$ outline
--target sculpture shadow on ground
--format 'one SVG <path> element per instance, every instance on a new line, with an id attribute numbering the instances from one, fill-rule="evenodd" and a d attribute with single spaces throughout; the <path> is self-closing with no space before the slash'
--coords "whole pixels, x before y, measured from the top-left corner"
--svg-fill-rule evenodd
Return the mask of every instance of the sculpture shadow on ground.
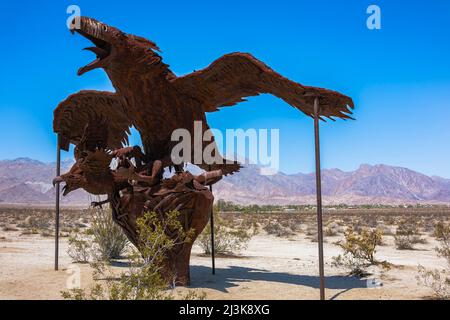
<path id="1" fill-rule="evenodd" d="M 242 282 L 253 281 L 265 281 L 290 284 L 305 286 L 317 289 L 320 287 L 320 281 L 318 276 L 305 275 L 301 275 L 279 272 L 272 272 L 268 270 L 235 266 L 231 266 L 227 268 L 216 268 L 216 275 L 211 275 L 211 268 L 203 266 L 191 266 L 191 267 L 191 288 L 203 288 L 214 289 L 226 293 L 229 288 L 236 287 Z M 342 290 L 346 291 L 357 288 L 367 288 L 367 281 L 356 277 L 348 276 L 325 276 L 326 289 Z"/>

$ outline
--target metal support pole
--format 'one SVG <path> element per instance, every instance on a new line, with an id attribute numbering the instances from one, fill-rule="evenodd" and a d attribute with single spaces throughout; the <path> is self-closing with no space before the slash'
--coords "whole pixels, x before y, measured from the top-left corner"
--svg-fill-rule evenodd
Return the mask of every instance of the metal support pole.
<path id="1" fill-rule="evenodd" d="M 319 111 L 320 113 L 319 99 L 317 96 L 314 101 L 314 118 L 315 140 L 315 154 L 316 176 L 316 185 L 317 207 L 318 240 L 319 262 L 320 290 L 320 300 L 325 300 L 325 287 L 324 270 L 323 247 L 323 237 L 322 214 L 322 205 L 321 182 L 320 150 L 319 129 Z"/>
<path id="2" fill-rule="evenodd" d="M 55 202 L 55 252 L 54 267 L 55 271 L 58 270 L 59 266 L 59 260 L 58 262 L 59 254 L 59 228 L 60 206 L 60 183 L 58 182 L 55 187 L 55 193 L 56 195 Z M 56 172 L 56 176 L 60 176 L 60 165 L 61 167 L 60 160 L 60 137 L 58 133 L 57 140 L 57 149 Z"/>
<path id="3" fill-rule="evenodd" d="M 211 238 L 211 249 L 212 267 L 212 274 L 215 275 L 215 251 L 214 232 L 214 202 L 211 209 L 210 218 Z M 212 185 L 210 185 L 209 187 L 211 194 L 212 192 Z M 209 166 L 209 171 L 211 171 L 211 166 Z"/>

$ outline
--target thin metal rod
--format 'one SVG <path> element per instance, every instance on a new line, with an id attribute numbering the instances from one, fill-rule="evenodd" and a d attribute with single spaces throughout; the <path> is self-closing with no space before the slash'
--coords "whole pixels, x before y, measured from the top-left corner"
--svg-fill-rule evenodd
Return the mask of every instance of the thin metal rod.
<path id="1" fill-rule="evenodd" d="M 320 287 L 320 300 L 325 300 L 325 288 L 324 269 L 323 246 L 323 233 L 322 210 L 322 204 L 321 181 L 320 149 L 319 128 L 319 112 L 320 108 L 319 103 L 319 98 L 316 97 L 314 101 L 314 119 L 315 141 L 315 154 L 316 176 L 316 185 L 317 207 L 317 214 L 318 236 L 319 265 Z"/>
<path id="2" fill-rule="evenodd" d="M 212 274 L 215 275 L 215 252 L 214 225 L 214 203 L 211 208 L 210 218 L 211 236 L 211 250 L 212 268 Z M 212 185 L 210 185 L 209 187 L 211 194 L 212 192 Z M 209 171 L 211 171 L 211 166 L 209 166 Z"/>
<path id="3" fill-rule="evenodd" d="M 59 254 L 59 229 L 60 207 L 60 183 L 58 182 L 55 187 L 55 192 L 56 196 L 55 201 L 55 250 L 54 269 L 57 270 L 59 269 L 59 260 L 58 262 Z M 60 156 L 60 137 L 58 134 L 57 139 L 57 149 L 56 172 L 56 176 L 59 176 L 60 174 L 61 161 Z"/>

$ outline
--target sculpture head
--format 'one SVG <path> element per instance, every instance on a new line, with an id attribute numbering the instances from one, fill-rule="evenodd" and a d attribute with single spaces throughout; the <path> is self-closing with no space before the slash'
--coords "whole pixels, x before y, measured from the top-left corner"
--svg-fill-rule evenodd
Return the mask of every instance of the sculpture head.
<path id="1" fill-rule="evenodd" d="M 65 183 L 62 189 L 63 195 L 64 197 L 71 192 L 84 187 L 88 184 L 87 180 L 82 169 L 75 163 L 70 170 L 70 171 L 65 174 L 58 176 L 53 179 L 53 185 L 56 185 L 56 183 Z"/>
<path id="2" fill-rule="evenodd" d="M 123 76 L 124 74 L 156 72 L 167 68 L 161 61 L 161 57 L 154 51 L 159 51 L 157 45 L 153 42 L 141 37 L 127 34 L 118 29 L 88 17 L 80 17 L 74 19 L 80 19 L 78 25 L 73 21 L 70 31 L 74 34 L 76 32 L 91 41 L 96 46 L 83 49 L 88 50 L 96 54 L 97 58 L 92 62 L 78 70 L 78 75 L 81 75 L 91 70 L 98 68 L 103 68 L 109 75 L 116 73 Z"/>
<path id="3" fill-rule="evenodd" d="M 112 156 L 103 149 L 98 149 L 94 151 L 85 151 L 79 152 L 79 156 L 74 164 L 67 173 L 57 176 L 53 181 L 53 186 L 57 183 L 65 183 L 62 189 L 64 196 L 80 188 L 92 194 L 98 195 L 111 193 L 115 186 L 115 182 L 112 171 L 110 167 Z"/>

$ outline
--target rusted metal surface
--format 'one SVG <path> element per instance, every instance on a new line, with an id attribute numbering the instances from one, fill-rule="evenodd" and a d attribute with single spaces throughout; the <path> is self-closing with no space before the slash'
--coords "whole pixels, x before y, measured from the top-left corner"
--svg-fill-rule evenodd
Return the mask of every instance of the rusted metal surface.
<path id="1" fill-rule="evenodd" d="M 80 28 L 71 30 L 90 40 L 96 46 L 86 49 L 95 53 L 97 57 L 93 62 L 78 70 L 79 75 L 97 68 L 103 68 L 117 92 L 106 92 L 86 90 L 73 94 L 60 103 L 54 111 L 53 129 L 59 136 L 60 148 L 67 151 L 71 143 L 75 145 L 74 155 L 76 162 L 68 172 L 55 178 L 54 184 L 64 183 L 63 196 L 76 189 L 82 188 L 92 194 L 106 194 L 111 205 L 115 221 L 122 227 L 130 240 L 139 248 L 136 232 L 136 219 L 147 210 L 157 211 L 163 217 L 168 210 L 179 210 L 186 227 L 195 229 L 195 239 L 212 217 L 213 196 L 206 186 L 215 183 L 224 175 L 236 173 L 241 167 L 239 163 L 224 160 L 210 165 L 203 160 L 197 165 L 208 172 L 198 177 L 182 170 L 182 165 L 174 164 L 171 157 L 172 148 L 177 142 L 171 141 L 172 132 L 177 129 L 187 129 L 194 137 L 194 121 L 201 121 L 202 134 L 209 129 L 206 119 L 206 112 L 212 112 L 245 101 L 245 97 L 268 93 L 275 95 L 307 115 L 316 119 L 333 118 L 351 118 L 352 99 L 335 91 L 302 85 L 285 78 L 249 54 L 239 53 L 224 55 L 206 68 L 178 78 L 162 60 L 155 43 L 141 37 L 128 34 L 91 18 L 81 17 Z M 168 269 L 175 270 L 178 284 L 189 284 L 189 259 L 192 242 L 168 254 Z M 135 126 L 141 136 L 143 150 L 137 147 L 127 147 L 129 128 Z M 175 167 L 177 173 L 170 179 L 162 179 L 163 168 Z M 320 96 L 320 114 L 315 114 L 314 103 L 316 96 Z M 119 166 L 112 171 L 110 164 L 113 159 L 117 160 Z M 204 141 L 202 147 L 210 146 L 211 141 Z M 196 149 L 192 138 L 192 153 Z"/>
<path id="2" fill-rule="evenodd" d="M 136 247 L 140 249 L 138 238 L 136 220 L 147 211 L 155 211 L 163 220 L 165 213 L 174 210 L 180 212 L 180 221 L 186 231 L 195 230 L 190 242 L 176 246 L 167 253 L 164 275 L 171 277 L 176 274 L 175 280 L 177 284 L 186 285 L 190 283 L 189 268 L 189 261 L 192 245 L 194 241 L 207 224 L 212 211 L 213 197 L 207 186 L 221 179 L 223 173 L 219 170 L 211 171 L 195 176 L 187 172 L 181 172 L 168 179 L 163 179 L 162 173 L 163 169 L 160 161 L 142 162 L 143 154 L 139 147 L 130 147 L 109 151 L 103 147 L 105 140 L 105 135 L 100 133 L 107 131 L 107 124 L 103 121 L 93 119 L 87 124 L 84 135 L 76 147 L 75 154 L 76 162 L 67 173 L 57 176 L 53 182 L 56 186 L 64 182 L 62 190 L 64 195 L 81 188 L 95 195 L 107 195 L 107 200 L 91 203 L 95 206 L 110 203 L 114 220 L 124 231 L 128 238 Z M 111 169 L 110 164 L 114 158 L 118 164 L 117 169 Z"/>
<path id="3" fill-rule="evenodd" d="M 193 135 L 194 121 L 202 121 L 202 133 L 209 129 L 204 113 L 216 111 L 223 107 L 228 107 L 245 100 L 246 97 L 267 93 L 275 95 L 309 116 L 314 117 L 313 103 L 315 99 L 308 94 L 321 95 L 321 117 L 349 118 L 353 104 L 352 99 L 335 91 L 314 87 L 305 86 L 285 78 L 251 55 L 244 53 L 234 53 L 225 55 L 213 62 L 209 67 L 178 78 L 161 59 L 158 46 L 153 42 L 138 36 L 124 33 L 116 28 L 87 17 L 80 17 L 80 28 L 73 31 L 92 41 L 95 46 L 87 49 L 97 54 L 97 59 L 78 71 L 79 76 L 96 68 L 103 68 L 117 92 L 82 91 L 72 95 L 60 103 L 54 114 L 54 131 L 60 133 L 65 141 L 78 143 L 89 115 L 100 114 L 109 122 L 108 139 L 108 147 L 118 148 L 120 144 L 126 141 L 126 133 L 129 126 L 134 125 L 141 135 L 145 155 L 151 160 L 161 160 L 165 166 L 172 164 L 170 154 L 174 143 L 170 140 L 174 129 L 185 128 Z M 226 174 L 238 171 L 240 166 L 236 163 L 213 164 L 212 170 L 220 169 Z M 208 164 L 202 162 L 199 166 L 208 171 Z M 210 142 L 204 142 L 204 149 Z"/>

